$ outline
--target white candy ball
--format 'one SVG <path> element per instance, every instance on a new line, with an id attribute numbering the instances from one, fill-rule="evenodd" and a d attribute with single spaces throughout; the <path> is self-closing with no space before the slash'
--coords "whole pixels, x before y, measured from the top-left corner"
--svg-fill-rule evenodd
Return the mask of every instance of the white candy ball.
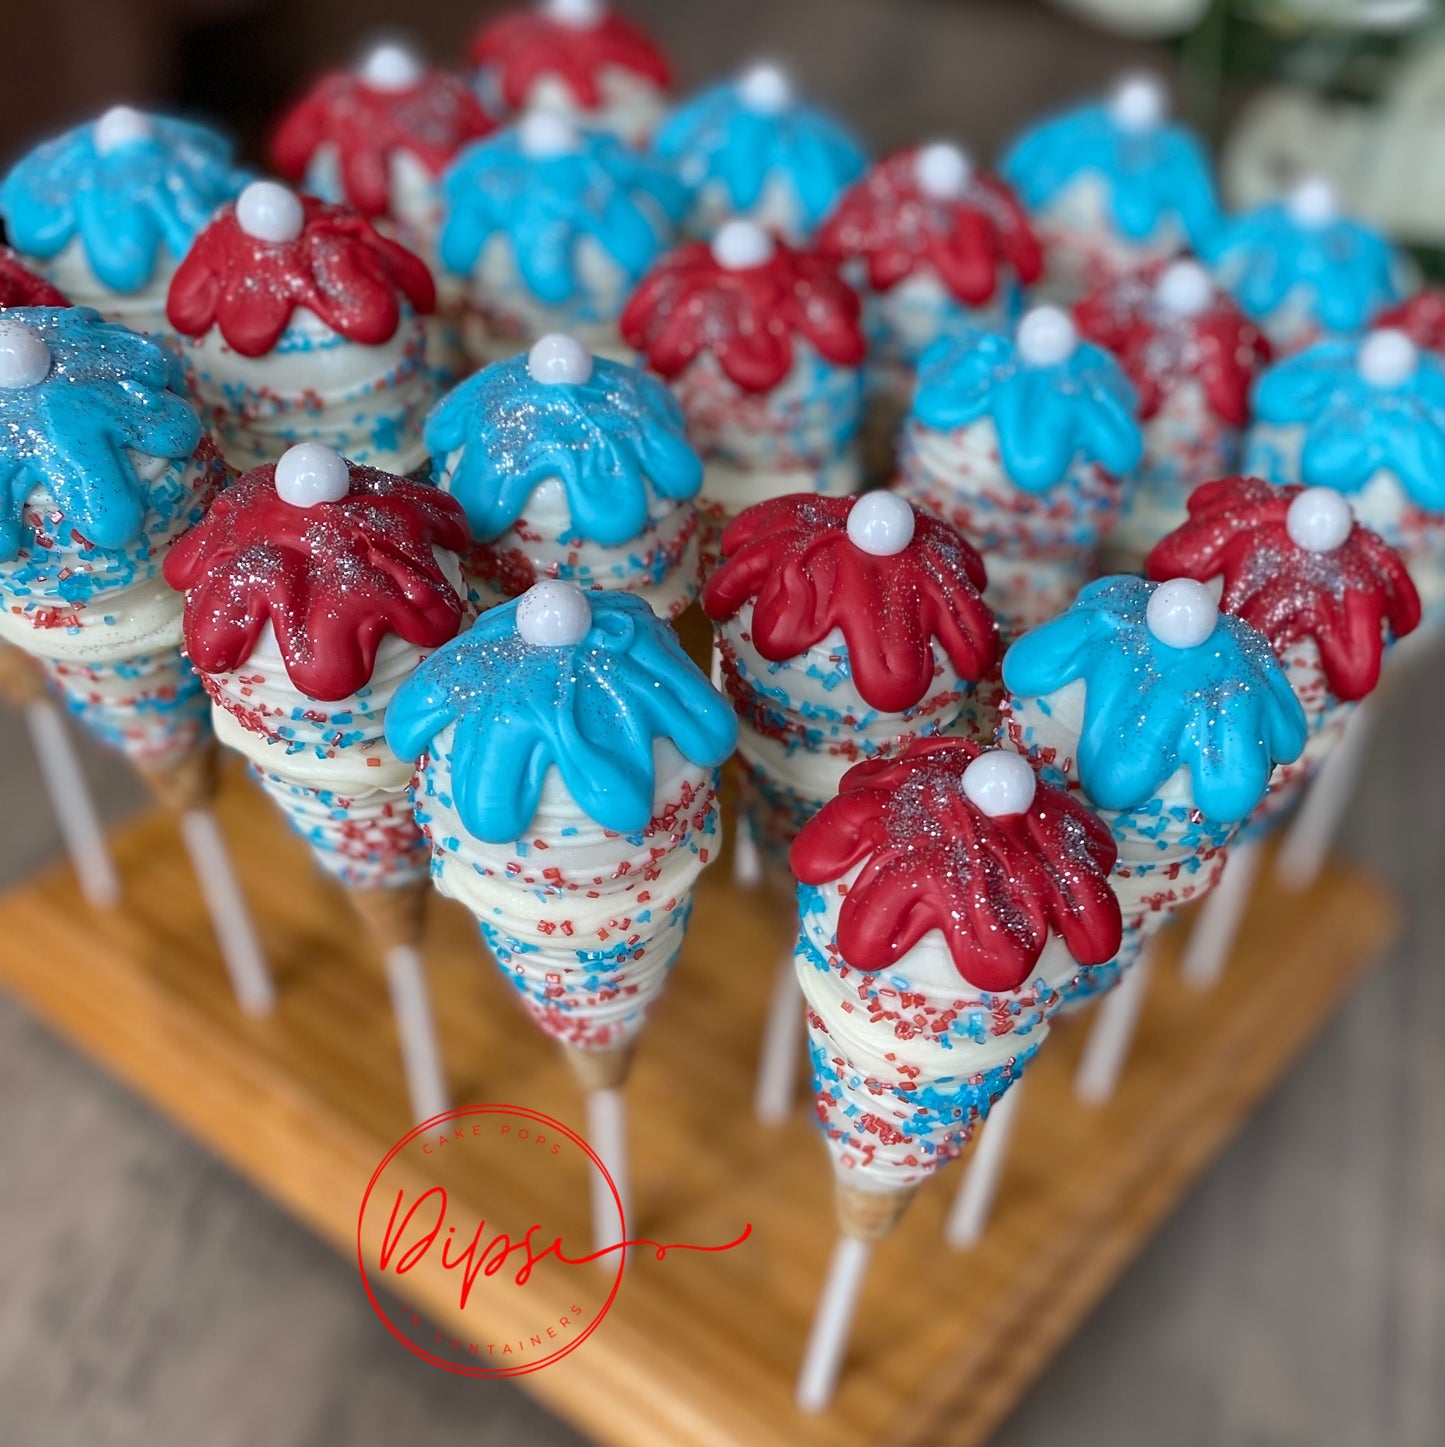
<path id="1" fill-rule="evenodd" d="M 106 111 L 95 123 L 92 138 L 96 151 L 101 154 L 107 154 L 131 143 L 148 139 L 154 134 L 154 127 L 150 118 L 142 112 L 130 106 L 116 106 Z"/>
<path id="2" fill-rule="evenodd" d="M 914 157 L 914 173 L 918 186 L 926 195 L 939 200 L 955 200 L 964 194 L 972 175 L 972 165 L 966 153 L 955 144 L 940 142 L 923 146 Z"/>
<path id="3" fill-rule="evenodd" d="M 776 245 L 768 232 L 754 222 L 742 219 L 733 219 L 724 223 L 711 243 L 711 252 L 718 265 L 729 271 L 745 270 L 766 264 L 775 255 Z"/>
<path id="4" fill-rule="evenodd" d="M 1297 494 L 1287 510 L 1286 525 L 1289 537 L 1300 548 L 1317 553 L 1331 552 L 1343 545 L 1352 530 L 1354 520 L 1353 511 L 1347 499 L 1335 490 L 1324 487 L 1310 487 Z"/>
<path id="5" fill-rule="evenodd" d="M 904 550 L 912 540 L 915 529 L 915 516 L 911 507 L 902 497 L 888 491 L 878 491 L 861 496 L 850 509 L 847 520 L 847 531 L 850 541 L 862 551 L 878 556 L 891 556 Z"/>
<path id="6" fill-rule="evenodd" d="M 1058 365 L 1072 356 L 1078 345 L 1078 334 L 1072 319 L 1061 309 L 1048 305 L 1036 307 L 1025 314 L 1018 327 L 1016 337 L 1017 352 L 1021 360 L 1029 366 L 1042 367 Z"/>
<path id="7" fill-rule="evenodd" d="M 579 29 L 591 28 L 601 23 L 607 12 L 607 6 L 598 0 L 545 0 L 542 10 L 548 18 L 559 24 Z"/>
<path id="8" fill-rule="evenodd" d="M 1036 777 L 1032 766 L 1021 755 L 1005 749 L 996 749 L 980 755 L 967 766 L 962 777 L 962 788 L 965 795 L 987 817 L 998 817 L 1023 813 L 1031 806 L 1036 790 Z"/>
<path id="9" fill-rule="evenodd" d="M 528 158 L 541 159 L 577 154 L 582 149 L 582 136 L 578 127 L 566 117 L 555 112 L 537 111 L 525 115 L 517 125 L 518 146 L 522 154 Z"/>
<path id="10" fill-rule="evenodd" d="M 45 379 L 49 373 L 52 361 L 51 353 L 43 339 L 18 320 L 0 320 L 0 388 L 7 390 L 18 390 L 36 385 Z"/>
<path id="11" fill-rule="evenodd" d="M 1121 130 L 1137 133 L 1155 129 L 1164 121 L 1168 111 L 1168 92 L 1160 79 L 1151 73 L 1136 73 L 1122 77 L 1115 87 L 1108 103 L 1109 114 L 1115 125 Z"/>
<path id="12" fill-rule="evenodd" d="M 794 102 L 794 90 L 787 72 L 774 63 L 759 63 L 743 73 L 736 85 L 736 93 L 742 104 L 749 110 L 764 114 L 777 114 L 789 108 Z"/>
<path id="13" fill-rule="evenodd" d="M 1197 317 L 1209 309 L 1213 298 L 1212 283 L 1206 270 L 1196 262 L 1182 259 L 1169 265 L 1158 278 L 1154 294 L 1158 304 L 1166 313 L 1181 318 Z"/>
<path id="14" fill-rule="evenodd" d="M 1370 385 L 1382 389 L 1395 388 L 1413 377 L 1419 366 L 1419 351 L 1406 332 L 1392 328 L 1381 328 L 1368 334 L 1358 349 L 1356 363 L 1359 376 Z"/>
<path id="15" fill-rule="evenodd" d="M 335 451 L 318 443 L 302 443 L 289 448 L 275 465 L 275 490 L 282 500 L 296 507 L 309 508 L 322 503 L 337 501 L 349 495 L 350 485 L 349 467 L 345 459 Z"/>
<path id="16" fill-rule="evenodd" d="M 1146 609 L 1146 625 L 1154 638 L 1167 646 L 1179 649 L 1193 648 L 1205 642 L 1213 634 L 1219 614 L 1217 602 L 1206 585 L 1190 578 L 1178 578 L 1159 584 L 1153 591 Z"/>
<path id="17" fill-rule="evenodd" d="M 565 333 L 550 333 L 540 338 L 531 348 L 528 355 L 528 370 L 534 380 L 547 384 L 578 384 L 587 382 L 593 373 L 594 358 L 582 342 Z"/>
<path id="18" fill-rule="evenodd" d="M 254 238 L 271 243 L 285 243 L 297 240 L 304 227 L 304 210 L 297 195 L 284 186 L 270 181 L 256 181 L 245 187 L 236 201 L 236 218 L 243 232 Z"/>
<path id="19" fill-rule="evenodd" d="M 1285 205 L 1290 216 L 1300 226 L 1313 229 L 1325 227 L 1338 218 L 1339 202 L 1334 186 L 1325 177 L 1311 176 L 1300 181 L 1289 194 Z"/>
<path id="20" fill-rule="evenodd" d="M 568 647 L 581 642 L 591 627 L 592 613 L 584 591 L 573 583 L 555 580 L 540 581 L 522 595 L 517 604 L 516 622 L 518 634 L 529 644 L 547 647 Z"/>
<path id="21" fill-rule="evenodd" d="M 357 72 L 361 80 L 372 90 L 391 93 L 400 93 L 415 88 L 425 77 L 425 67 L 420 57 L 404 44 L 394 41 L 386 41 L 375 45 L 363 60 Z"/>

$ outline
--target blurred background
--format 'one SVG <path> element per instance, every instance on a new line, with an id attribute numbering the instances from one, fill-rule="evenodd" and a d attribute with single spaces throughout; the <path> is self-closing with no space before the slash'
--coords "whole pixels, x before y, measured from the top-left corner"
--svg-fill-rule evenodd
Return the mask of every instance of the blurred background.
<path id="1" fill-rule="evenodd" d="M 1381 730 L 1343 847 L 1393 885 L 1408 906 L 1406 934 L 1391 957 L 1130 1272 L 997 1440 L 1005 1447 L 1436 1447 L 1445 1440 L 1445 1103 L 1445 767 L 1435 750 L 1445 690 L 1437 667 L 1418 678 Z M 354 1270 L 190 1142 L 0 998 L 0 1443 L 65 1447 L 330 1447 L 570 1444 L 579 1441 L 508 1384 L 445 1377 L 395 1348 L 357 1289 Z M 1145 64 L 1172 78 L 1179 108 L 1221 147 L 1225 192 L 1234 205 L 1256 200 L 1305 169 L 1331 174 L 1350 209 L 1385 226 L 1433 266 L 1445 246 L 1445 17 L 1431 0 L 1231 0 L 632 0 L 625 6 L 674 55 L 682 91 L 761 55 L 784 60 L 804 89 L 846 115 L 876 151 L 927 138 L 957 138 L 983 158 L 1037 112 L 1105 85 L 1120 69 Z M 349 59 L 368 36 L 401 22 L 435 57 L 453 58 L 490 6 L 429 0 L 19 0 L 7 7 L 0 159 L 118 100 L 206 114 L 233 129 L 253 162 L 269 118 L 317 67 Z M 59 841 L 17 716 L 0 712 L 0 884 L 59 855 Z M 89 750 L 97 792 L 112 818 L 140 806 L 139 788 Z"/>

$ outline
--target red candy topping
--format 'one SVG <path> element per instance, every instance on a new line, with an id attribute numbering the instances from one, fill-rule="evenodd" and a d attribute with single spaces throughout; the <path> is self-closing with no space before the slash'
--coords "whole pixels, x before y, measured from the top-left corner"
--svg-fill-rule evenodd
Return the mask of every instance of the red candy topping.
<path id="1" fill-rule="evenodd" d="M 1397 639 L 1412 631 L 1420 621 L 1420 599 L 1400 557 L 1380 536 L 1356 523 L 1343 544 L 1331 552 L 1315 552 L 1295 544 L 1287 528 L 1290 503 L 1304 489 L 1299 486 L 1278 486 L 1254 478 L 1234 477 L 1203 484 L 1189 497 L 1189 520 L 1154 547 L 1146 562 L 1147 576 L 1157 582 L 1185 575 L 1201 581 L 1224 577 L 1221 607 L 1265 635 L 1278 653 L 1304 638 L 1316 641 L 1330 690 L 1341 700 L 1358 700 L 1370 693 L 1378 681 L 1385 644 L 1385 625 Z"/>
<path id="2" fill-rule="evenodd" d="M 987 173 L 973 173 L 961 197 L 935 197 L 921 188 L 916 175 L 917 152 L 910 150 L 888 157 L 846 192 L 818 235 L 819 250 L 839 263 L 858 257 L 866 259 L 870 284 L 874 291 L 886 291 L 923 268 L 930 268 L 958 300 L 973 307 L 992 301 L 1009 268 L 1025 285 L 1035 282 L 1043 272 L 1042 250 L 1013 191 Z"/>
<path id="3" fill-rule="evenodd" d="M 863 550 L 850 540 L 846 523 L 855 499 L 799 494 L 761 502 L 747 509 L 727 527 L 722 540 L 723 563 L 704 589 L 702 607 L 715 622 L 731 618 L 750 600 L 753 604 L 751 635 L 759 654 L 775 663 L 794 658 L 838 628 L 846 641 L 851 673 L 865 702 L 882 712 L 901 713 L 919 704 L 934 684 L 933 638 L 938 639 L 961 676 L 976 682 L 994 666 L 999 646 L 997 623 L 981 596 L 986 574 L 979 554 L 943 521 L 916 509 L 914 538 L 898 554 L 878 555 Z"/>
<path id="4" fill-rule="evenodd" d="M 435 287 L 427 265 L 411 252 L 379 234 L 364 217 L 303 195 L 304 227 L 294 242 L 270 242 L 248 235 L 237 222 L 234 202 L 222 209 L 196 240 L 171 281 L 167 310 L 170 322 L 183 335 L 200 336 L 217 324 L 226 342 L 243 356 L 262 356 L 273 349 L 298 307 L 310 310 L 335 331 L 362 345 L 379 345 L 394 336 L 402 315 L 402 296 L 420 313 L 429 313 L 435 305 Z"/>
<path id="5" fill-rule="evenodd" d="M 1140 396 L 1140 417 L 1146 421 L 1157 412 L 1165 397 L 1187 379 L 1199 379 L 1209 408 L 1227 426 L 1242 427 L 1250 420 L 1249 393 L 1254 380 L 1271 358 L 1269 342 L 1225 293 L 1216 289 L 1209 308 L 1196 317 L 1173 316 L 1158 305 L 1153 288 L 1166 264 L 1161 263 L 1092 293 L 1076 304 L 1073 315 L 1083 336 L 1115 354 Z"/>
<path id="6" fill-rule="evenodd" d="M 776 239 L 774 255 L 761 265 L 734 270 L 721 266 L 707 243 L 687 244 L 668 256 L 639 283 L 618 324 L 627 343 L 644 356 L 649 367 L 664 378 L 675 378 L 702 353 L 713 354 L 727 376 L 743 390 L 760 394 L 778 385 L 793 367 L 793 336 L 803 337 L 825 359 L 843 366 L 859 366 L 866 351 L 859 298 L 830 261 L 811 251 L 795 250 Z"/>
<path id="7" fill-rule="evenodd" d="M 591 25 L 566 24 L 536 10 L 508 13 L 480 30 L 470 44 L 471 64 L 496 70 L 505 103 L 514 110 L 522 108 L 534 83 L 550 74 L 564 83 L 581 106 L 594 110 L 604 103 L 597 78 L 605 68 L 616 68 L 644 78 L 665 89 L 671 80 L 667 61 L 648 36 L 613 12 L 604 13 Z"/>
<path id="8" fill-rule="evenodd" d="M 1445 288 L 1425 288 L 1404 301 L 1380 314 L 1372 325 L 1378 328 L 1395 328 L 1403 331 L 1421 348 L 1445 356 Z"/>
<path id="9" fill-rule="evenodd" d="M 166 557 L 163 571 L 170 586 L 185 593 L 184 628 L 186 650 L 198 669 L 209 674 L 237 669 L 250 657 L 267 621 L 271 621 L 289 678 L 304 695 L 326 701 L 345 699 L 370 682 L 378 646 L 389 632 L 421 648 L 437 648 L 459 632 L 463 602 L 438 565 L 433 547 L 460 553 L 470 541 L 464 511 L 452 496 L 376 469 L 349 464 L 350 492 L 345 498 L 302 508 L 284 501 L 275 491 L 275 465 L 261 466 L 242 476 L 213 502 L 202 521 L 182 537 Z"/>
<path id="10" fill-rule="evenodd" d="M 959 974 L 974 987 L 994 993 L 1018 989 L 1027 981 L 1053 930 L 1081 965 L 1104 964 L 1118 953 L 1122 913 L 1108 879 L 1117 856 L 1110 830 L 1092 811 L 1061 790 L 1039 781 L 1030 808 L 1019 814 L 989 817 L 962 792 L 962 773 L 984 750 L 967 739 L 916 739 L 899 758 L 870 760 L 856 765 L 842 778 L 839 793 L 801 830 L 789 856 L 795 877 L 809 886 L 831 883 L 862 864 L 841 905 L 837 931 L 838 947 L 848 966 L 863 970 L 887 969 L 935 929 L 942 931 Z"/>
<path id="11" fill-rule="evenodd" d="M 72 304 L 57 288 L 25 267 L 8 248 L 0 247 L 0 308 L 41 306 L 46 307 L 67 307 Z"/>
<path id="12" fill-rule="evenodd" d="M 464 79 L 433 69 L 415 86 L 402 91 L 377 90 L 353 73 L 327 74 L 283 119 L 271 142 L 271 159 L 280 175 L 300 183 L 317 151 L 327 144 L 336 148 L 342 186 L 349 205 L 369 218 L 388 213 L 393 155 L 400 152 L 414 156 L 429 173 L 437 177 L 467 142 L 484 136 L 494 127 Z"/>

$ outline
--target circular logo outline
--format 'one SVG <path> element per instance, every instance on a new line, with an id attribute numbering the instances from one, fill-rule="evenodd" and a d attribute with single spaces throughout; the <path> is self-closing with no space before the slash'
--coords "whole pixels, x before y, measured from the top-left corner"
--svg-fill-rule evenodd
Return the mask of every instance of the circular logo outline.
<path id="1" fill-rule="evenodd" d="M 612 1287 L 599 1312 L 577 1336 L 541 1360 L 523 1365 L 496 1367 L 479 1367 L 448 1361 L 411 1339 L 395 1325 L 379 1301 L 368 1275 L 363 1246 L 363 1227 L 373 1189 L 388 1166 L 405 1147 L 440 1124 L 473 1116 L 512 1115 L 558 1131 L 578 1146 L 603 1177 L 616 1205 L 623 1243 L 628 1238 L 621 1194 L 607 1166 L 585 1138 L 564 1123 L 535 1108 L 497 1103 L 488 1103 L 454 1107 L 414 1126 L 389 1149 L 374 1171 L 364 1191 L 357 1222 L 357 1265 L 367 1299 L 389 1333 L 407 1350 L 437 1368 L 458 1375 L 481 1379 L 525 1375 L 553 1364 L 575 1351 L 599 1326 L 611 1308 L 620 1289 L 627 1252 L 617 1250 L 617 1268 Z"/>

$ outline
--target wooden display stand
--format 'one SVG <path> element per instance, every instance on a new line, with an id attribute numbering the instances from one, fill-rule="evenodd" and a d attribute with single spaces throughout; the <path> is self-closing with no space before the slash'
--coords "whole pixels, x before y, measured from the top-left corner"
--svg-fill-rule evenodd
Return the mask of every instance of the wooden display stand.
<path id="1" fill-rule="evenodd" d="M 1261 889 L 1222 987 L 1201 998 L 1179 984 L 1172 947 L 1163 948 L 1133 1058 L 1115 1101 L 1097 1111 L 1076 1104 L 1070 1083 L 1087 1019 L 1063 1023 L 1033 1069 L 990 1231 L 974 1252 L 953 1255 L 942 1244 L 942 1222 L 959 1176 L 954 1166 L 921 1195 L 874 1261 L 836 1404 L 823 1417 L 801 1417 L 791 1403 L 792 1383 L 833 1236 L 830 1169 L 803 1102 L 784 1128 L 764 1130 L 751 1119 L 752 1072 L 774 966 L 791 933 L 784 911 L 732 891 L 725 862 L 704 877 L 683 958 L 640 1050 L 631 1085 L 635 1233 L 664 1240 L 725 1241 L 750 1220 L 752 1240 L 724 1255 L 680 1254 L 630 1267 L 611 1315 L 573 1355 L 519 1383 L 599 1442 L 629 1447 L 853 1447 L 944 1442 L 970 1447 L 988 1436 L 1393 936 L 1392 903 L 1373 883 L 1336 867 L 1304 898 Z M 246 779 L 228 778 L 219 809 L 278 981 L 280 1010 L 262 1022 L 238 1015 L 172 821 L 154 814 L 118 832 L 113 842 L 127 897 L 121 910 L 98 916 L 83 904 L 69 870 L 56 870 L 0 898 L 0 980 L 39 1014 L 353 1259 L 360 1196 L 380 1157 L 410 1125 L 382 970 L 338 891 L 316 879 L 305 850 Z M 556 1051 L 527 1023 L 464 913 L 437 899 L 427 944 L 437 1013 L 455 1100 L 524 1103 L 581 1126 L 583 1105 Z M 586 1236 L 586 1200 L 557 1200 L 548 1219 Z"/>

